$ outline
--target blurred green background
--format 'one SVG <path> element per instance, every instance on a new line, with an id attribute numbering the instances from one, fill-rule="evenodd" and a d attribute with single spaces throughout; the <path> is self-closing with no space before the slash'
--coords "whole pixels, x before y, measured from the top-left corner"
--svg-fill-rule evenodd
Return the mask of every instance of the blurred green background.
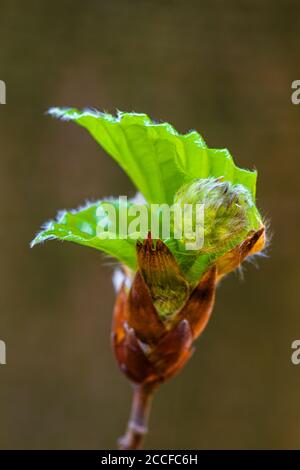
<path id="1" fill-rule="evenodd" d="M 7 84 L 7 104 L 0 106 L 0 168 L 1 252 L 0 275 L 0 338 L 7 343 L 7 366 L 0 366 L 0 448 L 53 449 L 115 448 L 116 439 L 124 430 L 131 398 L 130 385 L 118 371 L 110 346 L 110 326 L 114 297 L 111 276 L 115 264 L 95 251 L 74 245 L 50 242 L 31 251 L 28 244 L 41 224 L 60 208 L 74 208 L 86 200 L 111 195 L 134 194 L 134 188 L 126 176 L 82 128 L 56 121 L 44 115 L 49 106 L 89 106 L 112 112 L 116 110 L 147 112 L 153 119 L 170 121 L 182 133 L 196 127 L 211 147 L 228 147 L 239 166 L 259 169 L 258 205 L 271 224 L 273 238 L 267 259 L 258 260 L 259 269 L 248 263 L 244 282 L 235 273 L 226 278 L 218 290 L 214 314 L 193 358 L 181 374 L 160 389 L 154 402 L 146 448 L 300 448 L 300 368 L 291 364 L 291 342 L 300 337 L 300 318 L 298 306 L 300 266 L 297 245 L 299 238 L 299 145 L 300 107 L 291 104 L 291 81 L 300 78 L 299 59 L 300 4 L 296 1 L 210 1 L 64 0 L 40 1 L 0 0 L 0 78 Z"/>

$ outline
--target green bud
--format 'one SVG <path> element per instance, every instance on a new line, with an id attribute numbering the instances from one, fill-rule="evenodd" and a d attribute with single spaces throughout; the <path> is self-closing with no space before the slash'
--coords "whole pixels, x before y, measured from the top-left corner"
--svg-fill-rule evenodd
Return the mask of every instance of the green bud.
<path id="1" fill-rule="evenodd" d="M 174 198 L 174 203 L 179 205 L 183 210 L 185 204 L 193 205 L 193 217 L 192 226 L 194 231 L 196 227 L 195 204 L 204 204 L 204 244 L 201 249 L 202 252 L 217 255 L 221 254 L 230 249 L 242 241 L 253 227 L 253 218 L 259 216 L 249 191 L 242 185 L 235 185 L 220 178 L 208 178 L 206 179 L 196 179 L 184 185 L 179 189 Z M 186 242 L 184 235 L 183 231 L 183 241 Z"/>

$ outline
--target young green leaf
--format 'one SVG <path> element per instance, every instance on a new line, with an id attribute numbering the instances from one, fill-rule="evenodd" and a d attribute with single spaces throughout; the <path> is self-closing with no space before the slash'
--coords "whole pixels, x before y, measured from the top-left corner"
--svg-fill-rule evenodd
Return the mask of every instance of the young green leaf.
<path id="1" fill-rule="evenodd" d="M 149 203 L 165 203 L 172 204 L 175 193 L 183 183 L 195 178 L 220 177 L 234 184 L 243 184 L 251 193 L 253 200 L 255 199 L 256 172 L 241 169 L 236 167 L 230 154 L 227 149 L 209 149 L 200 135 L 195 131 L 181 135 L 169 123 L 154 123 L 146 114 L 128 113 L 118 112 L 116 117 L 109 114 L 91 110 L 80 111 L 76 109 L 60 108 L 53 108 L 48 112 L 53 116 L 68 121 L 73 121 L 87 129 L 99 144 L 117 161 Z"/>
<path id="2" fill-rule="evenodd" d="M 109 114 L 91 110 L 80 111 L 76 109 L 52 108 L 48 113 L 63 120 L 73 121 L 85 128 L 106 151 L 113 158 L 117 161 L 146 199 L 142 203 L 148 210 L 151 203 L 172 205 L 183 188 L 192 188 L 195 181 L 204 182 L 214 178 L 232 185 L 233 191 L 238 187 L 243 188 L 248 195 L 246 201 L 247 226 L 241 236 L 234 237 L 230 235 L 220 217 L 216 218 L 209 233 L 217 233 L 225 230 L 230 242 L 221 244 L 212 241 L 208 251 L 207 243 L 201 251 L 186 251 L 184 240 L 174 239 L 172 231 L 168 239 L 161 237 L 176 258 L 182 272 L 190 283 L 196 282 L 212 263 L 235 245 L 240 243 L 248 231 L 257 230 L 262 224 L 261 218 L 255 204 L 256 172 L 242 169 L 236 166 L 230 153 L 225 149 L 209 149 L 203 139 L 195 130 L 181 136 L 169 123 L 156 123 L 144 114 L 118 112 L 116 117 Z M 57 219 L 49 222 L 32 242 L 32 246 L 49 239 L 56 239 L 70 241 L 100 250 L 122 262 L 133 270 L 137 268 L 135 244 L 136 240 L 131 237 L 120 238 L 116 226 L 116 237 L 108 238 L 99 237 L 97 230 L 99 222 L 99 209 L 105 201 L 99 201 L 78 210 L 60 213 Z M 107 201 L 113 203 L 119 215 L 119 201 Z M 196 196 L 195 202 L 203 202 L 200 197 L 198 201 Z M 226 224 L 230 228 L 230 220 Z"/>
<path id="3" fill-rule="evenodd" d="M 97 231 L 97 227 L 101 217 L 99 211 L 104 202 L 108 202 L 115 206 L 117 216 L 119 209 L 119 201 L 110 200 L 108 201 L 100 201 L 89 204 L 85 207 L 70 211 L 63 211 L 59 212 L 56 220 L 51 220 L 44 226 L 42 231 L 38 233 L 31 243 L 32 247 L 47 240 L 53 240 L 70 241 L 82 245 L 97 249 L 117 259 L 132 269 L 136 269 L 136 258 L 135 241 L 129 238 L 125 239 L 116 238 L 114 239 L 101 239 Z M 109 233 L 109 226 L 107 231 Z"/>

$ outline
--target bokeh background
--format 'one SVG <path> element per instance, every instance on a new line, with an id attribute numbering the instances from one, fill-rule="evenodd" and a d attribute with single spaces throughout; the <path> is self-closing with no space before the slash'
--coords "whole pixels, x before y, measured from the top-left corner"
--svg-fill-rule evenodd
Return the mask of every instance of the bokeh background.
<path id="1" fill-rule="evenodd" d="M 146 448 L 239 448 L 300 448 L 300 368 L 291 364 L 291 342 L 300 338 L 299 285 L 299 145 L 300 107 L 291 104 L 291 81 L 300 78 L 299 53 L 300 4 L 296 1 L 221 1 L 62 0 L 42 1 L 0 0 L 0 78 L 7 84 L 7 105 L 0 105 L 0 232 L 1 242 L 0 285 L 0 338 L 7 343 L 7 365 L 0 367 L 0 448 L 5 449 L 67 449 L 114 448 L 117 437 L 123 432 L 129 411 L 131 392 L 129 384 L 119 372 L 111 352 L 109 337 L 114 295 L 111 279 L 113 264 L 96 251 L 71 244 L 49 243 L 30 251 L 29 242 L 42 223 L 60 208 L 75 208 L 87 199 L 95 199 L 109 195 L 134 194 L 134 188 L 126 176 L 82 128 L 53 120 L 44 114 L 50 105 L 91 107 L 112 112 L 116 110 L 146 112 L 155 119 L 171 121 L 181 133 L 196 127 L 211 147 L 228 147 L 239 166 L 259 169 L 258 205 L 271 224 L 273 239 L 266 258 L 258 260 L 259 268 L 247 264 L 244 282 L 236 275 L 230 275 L 218 289 L 216 308 L 206 332 L 198 342 L 196 354 L 182 373 L 160 389 L 154 402 Z"/>

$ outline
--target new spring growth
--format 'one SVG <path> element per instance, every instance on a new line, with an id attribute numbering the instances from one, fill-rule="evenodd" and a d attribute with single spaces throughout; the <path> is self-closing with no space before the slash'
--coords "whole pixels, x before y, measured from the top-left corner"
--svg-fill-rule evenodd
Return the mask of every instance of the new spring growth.
<path id="1" fill-rule="evenodd" d="M 55 117 L 75 122 L 86 129 L 115 161 L 124 169 L 143 198 L 138 207 L 135 201 L 112 199 L 97 201 L 75 210 L 60 212 L 57 218 L 48 222 L 32 242 L 32 246 L 53 239 L 69 241 L 100 250 L 119 261 L 117 295 L 112 324 L 112 344 L 119 367 L 132 383 L 134 390 L 133 402 L 127 429 L 119 444 L 122 449 L 138 449 L 145 435 L 152 396 L 157 386 L 179 372 L 191 356 L 196 340 L 206 328 L 212 312 L 217 284 L 221 278 L 240 266 L 245 259 L 262 250 L 265 245 L 265 227 L 255 203 L 257 172 L 237 167 L 227 149 L 210 149 L 197 131 L 181 135 L 169 123 L 156 123 L 144 114 L 118 112 L 115 116 L 93 110 L 62 109 L 55 108 L 49 111 Z M 107 209 L 107 203 L 114 209 L 111 213 Z"/>
<path id="2" fill-rule="evenodd" d="M 194 221 L 197 220 L 196 207 L 200 205 L 204 207 L 203 228 L 202 236 L 205 244 L 201 247 L 203 252 L 214 254 L 219 253 L 234 246 L 241 240 L 245 238 L 251 227 L 251 211 L 253 204 L 248 190 L 241 185 L 235 185 L 220 178 L 208 178 L 204 179 L 196 179 L 184 185 L 179 189 L 174 198 L 175 205 L 193 207 L 193 213 L 190 219 L 192 226 L 189 233 L 197 233 L 197 228 Z M 183 242 L 189 243 L 184 237 Z M 194 238 L 193 242 L 198 241 Z M 176 220 L 174 223 L 176 228 Z"/>
<path id="3" fill-rule="evenodd" d="M 129 203 L 126 196 L 118 196 L 118 211 L 114 202 L 104 202 L 99 205 L 96 212 L 98 218 L 97 235 L 101 240 L 128 239 L 137 240 L 146 238 L 149 231 L 154 240 L 171 238 L 183 241 L 186 250 L 200 250 L 204 252 L 214 254 L 235 246 L 247 234 L 251 227 L 251 219 L 249 209 L 253 208 L 252 200 L 248 190 L 241 185 L 234 185 L 219 178 L 206 178 L 202 179 L 196 179 L 182 186 L 175 195 L 173 205 L 163 204 L 139 204 Z"/>

